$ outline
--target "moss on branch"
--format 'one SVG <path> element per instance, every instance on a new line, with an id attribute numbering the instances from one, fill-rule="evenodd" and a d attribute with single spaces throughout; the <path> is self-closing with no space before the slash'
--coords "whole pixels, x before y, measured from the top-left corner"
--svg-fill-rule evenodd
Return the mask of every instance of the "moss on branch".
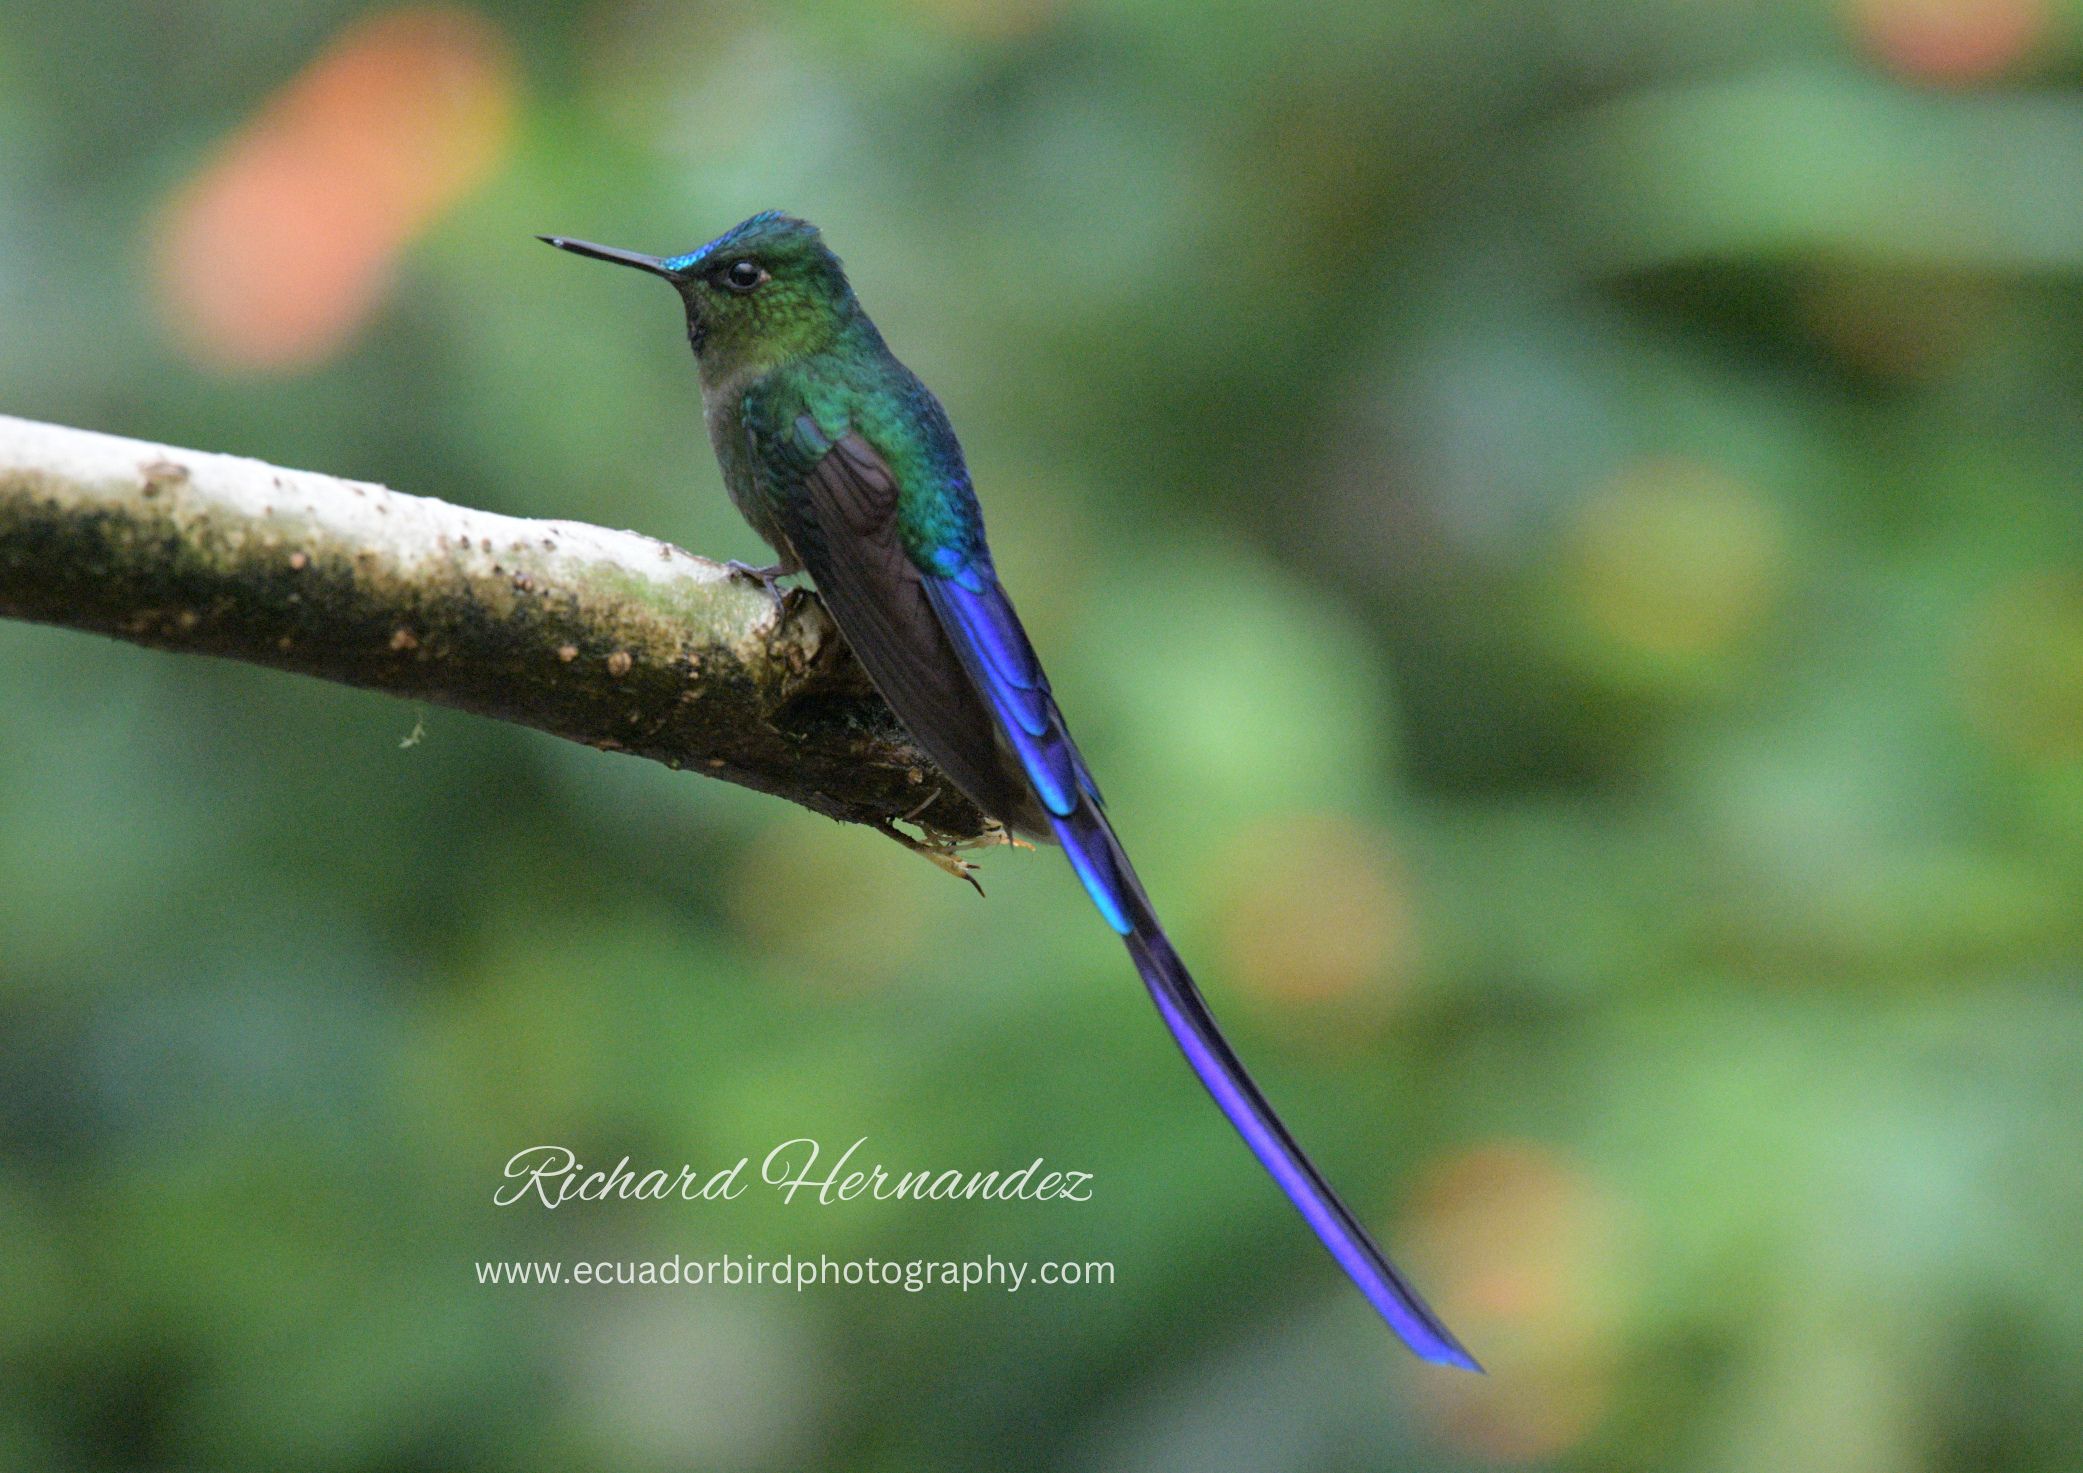
<path id="1" fill-rule="evenodd" d="M 472 712 L 717 777 L 785 798 L 833 818 L 879 827 L 912 817 L 937 840 L 969 839 L 985 831 L 986 819 L 936 771 L 871 687 L 815 597 L 795 593 L 779 611 L 760 589 L 714 563 L 642 535 L 578 523 L 511 518 L 330 476 L 0 416 L 0 616 L 85 630 L 164 650 L 232 658 Z"/>

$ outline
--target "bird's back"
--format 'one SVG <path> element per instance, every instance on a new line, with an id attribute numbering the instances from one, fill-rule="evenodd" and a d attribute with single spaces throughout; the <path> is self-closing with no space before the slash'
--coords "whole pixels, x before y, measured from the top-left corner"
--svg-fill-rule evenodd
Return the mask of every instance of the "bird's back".
<path id="1" fill-rule="evenodd" d="M 953 566 L 991 567 L 982 519 L 956 437 L 937 398 L 875 338 L 855 351 L 814 355 L 773 370 L 734 395 L 736 426 L 719 434 L 736 442 L 742 470 L 724 467 L 740 509 L 772 545 L 794 554 L 809 572 L 866 671 L 907 728 L 961 790 L 991 816 L 1031 838 L 1053 839 L 1046 812 L 927 595 L 927 579 Z M 712 435 L 727 420 L 711 409 Z"/>

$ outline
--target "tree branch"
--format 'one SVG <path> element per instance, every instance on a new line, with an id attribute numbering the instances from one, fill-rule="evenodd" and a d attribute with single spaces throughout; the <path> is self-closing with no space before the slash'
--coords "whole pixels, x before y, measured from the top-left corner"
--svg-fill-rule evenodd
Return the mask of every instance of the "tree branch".
<path id="1" fill-rule="evenodd" d="M 838 819 L 881 827 L 912 817 L 937 841 L 973 838 L 987 822 L 921 753 L 868 682 L 815 597 L 793 593 L 779 614 L 763 591 L 709 561 L 633 532 L 496 515 L 330 476 L 0 416 L 0 615 L 100 633 L 158 649 L 223 656 L 476 713 L 733 781 Z"/>

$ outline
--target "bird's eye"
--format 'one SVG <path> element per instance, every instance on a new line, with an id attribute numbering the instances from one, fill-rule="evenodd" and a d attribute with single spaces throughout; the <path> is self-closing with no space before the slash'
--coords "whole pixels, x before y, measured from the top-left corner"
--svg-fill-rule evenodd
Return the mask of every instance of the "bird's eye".
<path id="1" fill-rule="evenodd" d="M 751 259 L 740 259 L 732 262 L 721 272 L 720 281 L 731 290 L 741 293 L 750 292 L 769 279 L 769 274 Z"/>

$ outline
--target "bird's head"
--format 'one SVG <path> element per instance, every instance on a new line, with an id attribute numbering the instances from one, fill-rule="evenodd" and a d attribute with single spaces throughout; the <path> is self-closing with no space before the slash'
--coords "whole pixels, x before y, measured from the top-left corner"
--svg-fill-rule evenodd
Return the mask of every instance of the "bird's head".
<path id="1" fill-rule="evenodd" d="M 696 250 L 677 256 L 655 257 L 562 237 L 539 237 L 567 251 L 641 269 L 674 283 L 685 304 L 690 341 L 706 376 L 723 377 L 742 369 L 761 369 L 828 347 L 858 315 L 858 306 L 838 259 L 825 245 L 815 225 L 775 210 L 751 217 Z"/>

